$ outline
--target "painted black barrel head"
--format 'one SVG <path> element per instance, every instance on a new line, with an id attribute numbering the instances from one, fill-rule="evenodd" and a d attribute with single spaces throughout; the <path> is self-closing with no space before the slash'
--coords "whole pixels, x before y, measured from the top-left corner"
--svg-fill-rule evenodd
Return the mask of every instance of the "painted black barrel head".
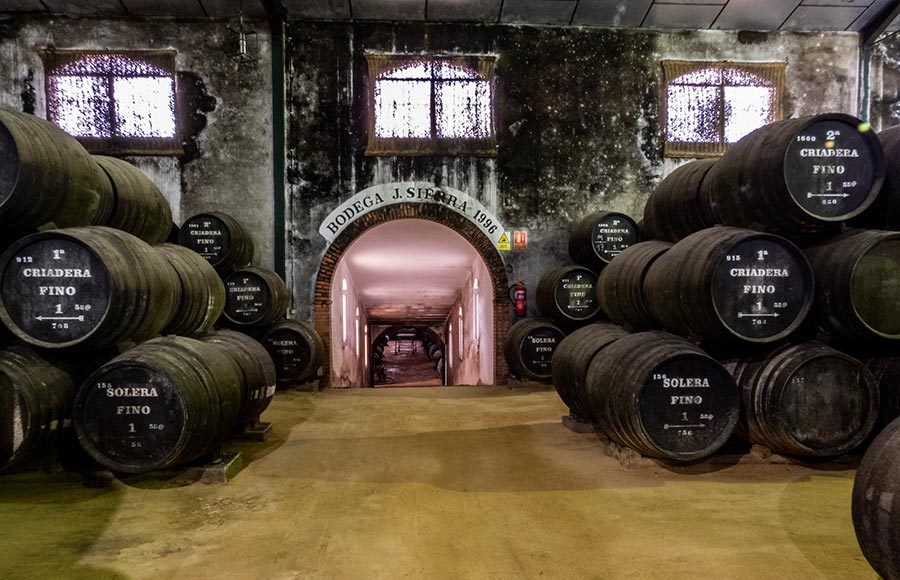
<path id="1" fill-rule="evenodd" d="M 841 119 L 820 119 L 809 124 L 793 138 L 786 151 L 784 166 L 784 179 L 791 197 L 801 208 L 814 217 L 827 220 L 840 220 L 864 209 L 863 204 L 869 199 L 873 187 L 884 174 L 884 161 L 877 142 L 871 131 L 863 134 L 856 124 Z"/>
<path id="2" fill-rule="evenodd" d="M 262 341 L 264 346 L 272 358 L 276 369 L 276 375 L 279 383 L 290 383 L 299 380 L 311 362 L 310 346 L 301 334 L 289 328 L 281 328 L 269 332 Z"/>
<path id="3" fill-rule="evenodd" d="M 14 245 L 4 256 L 0 297 L 10 322 L 22 334 L 50 344 L 63 344 L 83 338 L 92 332 L 103 320 L 109 307 L 111 290 L 107 269 L 93 251 L 80 243 L 61 237 L 44 237 L 32 241 L 27 238 Z"/>
<path id="4" fill-rule="evenodd" d="M 205 258 L 211 265 L 216 266 L 222 262 L 230 250 L 232 242 L 230 231 L 223 221 L 216 216 L 204 214 L 194 216 L 184 223 L 178 233 L 180 245 L 190 248 Z"/>
<path id="5" fill-rule="evenodd" d="M 558 329 L 551 327 L 539 327 L 531 330 L 523 337 L 520 348 L 520 358 L 526 369 L 537 376 L 548 378 L 552 376 L 552 356 L 558 344 L 563 340 L 564 336 Z"/>
<path id="6" fill-rule="evenodd" d="M 224 311 L 229 320 L 238 324 L 251 325 L 260 321 L 266 314 L 272 299 L 268 286 L 260 276 L 252 272 L 239 271 L 230 275 L 225 279 L 226 297 L 226 302 Z"/>
<path id="7" fill-rule="evenodd" d="M 782 335 L 796 326 L 809 309 L 808 295 L 812 290 L 812 279 L 809 266 L 802 254 L 791 244 L 767 237 L 753 237 L 738 241 L 716 267 L 713 282 L 713 304 L 719 317 L 726 327 L 738 336 L 749 339 L 768 339 Z"/>
<path id="8" fill-rule="evenodd" d="M 642 424 L 648 436 L 657 447 L 674 455 L 684 456 L 689 460 L 693 454 L 698 457 L 707 456 L 723 444 L 731 436 L 737 421 L 739 405 L 737 388 L 732 378 L 722 366 L 705 356 L 685 355 L 667 360 L 649 371 L 639 394 L 639 411 Z"/>
<path id="9" fill-rule="evenodd" d="M 638 242 L 639 236 L 637 224 L 631 219 L 621 214 L 609 213 L 597 222 L 592 231 L 591 243 L 594 253 L 604 262 L 609 262 L 625 249 Z"/>
<path id="10" fill-rule="evenodd" d="M 182 400 L 170 377 L 159 371 L 137 363 L 123 363 L 94 374 L 83 387 L 76 402 L 75 419 L 81 441 L 86 450 L 100 462 L 116 470 L 131 472 L 147 471 L 164 464 L 178 449 L 187 421 Z"/>
<path id="11" fill-rule="evenodd" d="M 585 268 L 576 268 L 562 276 L 554 289 L 554 299 L 560 311 L 568 318 L 574 320 L 589 320 L 595 316 L 599 308 L 596 291 L 597 275 Z"/>

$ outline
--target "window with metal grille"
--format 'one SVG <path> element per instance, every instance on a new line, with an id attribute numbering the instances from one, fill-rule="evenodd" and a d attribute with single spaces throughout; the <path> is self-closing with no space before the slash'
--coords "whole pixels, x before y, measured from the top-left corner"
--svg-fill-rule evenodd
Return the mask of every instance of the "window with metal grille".
<path id="1" fill-rule="evenodd" d="M 45 84 L 48 119 L 76 138 L 92 153 L 141 154 L 181 154 L 175 110 L 175 53 L 171 51 L 98 52 L 47 50 L 41 53 L 45 69 Z"/>
<path id="2" fill-rule="evenodd" d="M 463 57 L 432 57 L 367 54 L 371 90 L 367 155 L 425 155 L 434 154 L 492 156 L 496 154 L 493 107 L 493 82 L 494 57 L 479 56 Z"/>
<path id="3" fill-rule="evenodd" d="M 672 157 L 708 157 L 722 155 L 729 145 L 755 129 L 782 118 L 781 103 L 785 69 L 785 63 L 753 63 L 674 61 L 663 61 L 664 89 L 662 97 L 665 138 L 665 155 Z"/>

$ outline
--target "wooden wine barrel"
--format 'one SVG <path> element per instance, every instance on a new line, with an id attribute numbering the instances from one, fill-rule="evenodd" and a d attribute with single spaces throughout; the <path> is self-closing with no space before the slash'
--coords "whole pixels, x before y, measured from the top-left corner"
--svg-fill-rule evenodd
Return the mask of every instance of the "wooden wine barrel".
<path id="1" fill-rule="evenodd" d="M 818 342 L 806 342 L 780 347 L 771 352 L 724 362 L 741 389 L 742 409 L 739 431 L 743 438 L 783 454 L 803 456 L 836 456 L 851 451 L 867 438 L 877 420 L 879 399 L 876 380 L 861 362 L 850 356 Z"/>
<path id="2" fill-rule="evenodd" d="M 653 262 L 644 280 L 644 298 L 654 318 L 668 331 L 685 336 L 698 336 L 708 339 L 726 339 L 760 343 L 774 342 L 787 336 L 801 325 L 812 304 L 813 280 L 809 265 L 801 252 L 791 242 L 773 235 L 727 227 L 717 227 L 700 231 L 680 241 Z"/>
<path id="3" fill-rule="evenodd" d="M 112 209 L 113 198 L 110 183 L 103 172 L 90 155 L 76 140 L 50 123 L 33 115 L 0 109 L 0 149 L 3 161 L 0 165 L 0 221 L 6 229 L 24 233 L 49 224 L 59 227 L 69 227 L 101 224 L 107 219 Z"/>
<path id="4" fill-rule="evenodd" d="M 237 326 L 267 326 L 283 318 L 289 305 L 290 295 L 284 282 L 277 274 L 269 270 L 256 267 L 245 267 L 231 273 L 224 279 L 226 294 L 225 306 L 223 316 L 230 323 Z"/>
<path id="5" fill-rule="evenodd" d="M 177 274 L 181 290 L 176 312 L 171 322 L 161 333 L 182 335 L 201 334 L 210 331 L 223 312 L 225 304 L 225 288 L 221 279 L 209 263 L 196 253 L 181 246 L 170 244 L 161 244 L 153 248 L 165 259 Z"/>
<path id="6" fill-rule="evenodd" d="M 105 173 L 110 181 L 113 193 L 114 205 L 110 216 L 103 225 L 126 231 L 152 245 L 164 242 L 169 236 L 172 225 L 172 213 L 168 202 L 153 182 L 140 170 L 129 162 L 116 158 L 96 155 L 92 157 Z"/>
<path id="7" fill-rule="evenodd" d="M 76 389 L 71 376 L 66 371 L 52 365 L 31 349 L 23 346 L 13 345 L 0 349 L 0 471 L 11 471 L 33 468 L 50 462 L 56 457 L 62 430 L 70 426 L 72 407 Z"/>
<path id="8" fill-rule="evenodd" d="M 653 317 L 652 313 L 644 298 L 643 289 L 644 280 L 649 269 L 657 259 L 671 248 L 672 244 L 658 241 L 648 241 L 636 244 L 625 250 L 600 273 L 597 286 L 598 299 L 601 309 L 608 318 L 617 324 L 624 326 L 632 330 L 645 330 L 653 328 L 658 324 Z"/>
<path id="9" fill-rule="evenodd" d="M 444 366 L 444 359 L 443 354 L 440 354 L 442 355 L 435 359 L 435 368 L 441 375 L 443 378 Z"/>
<path id="10" fill-rule="evenodd" d="M 576 263 L 596 271 L 600 270 L 626 248 L 640 241 L 637 223 L 630 217 L 622 213 L 601 211 L 590 214 L 575 224 L 570 237 L 568 247 L 570 256 Z"/>
<path id="11" fill-rule="evenodd" d="M 428 348 L 427 353 L 429 359 L 434 360 L 438 356 L 442 356 L 443 352 L 441 347 L 437 344 L 433 344 Z"/>
<path id="12" fill-rule="evenodd" d="M 597 323 L 585 326 L 566 336 L 558 345 L 552 356 L 552 373 L 554 385 L 560 397 L 569 408 L 573 415 L 585 421 L 593 421 L 593 415 L 586 392 L 587 370 L 594 356 L 601 350 L 629 333 L 620 327 L 613 324 Z"/>
<path id="13" fill-rule="evenodd" d="M 170 226 L 168 234 L 165 240 L 165 243 L 175 244 L 178 245 L 179 241 L 180 228 L 173 222 Z"/>
<path id="14" fill-rule="evenodd" d="M 890 230 L 895 231 L 900 229 L 900 169 L 894 161 L 900 158 L 900 126 L 892 126 L 878 133 L 879 140 L 882 145 L 886 162 L 885 178 L 877 199 L 865 211 L 848 222 L 851 227 Z"/>
<path id="15" fill-rule="evenodd" d="M 874 377 L 879 393 L 879 418 L 876 429 L 885 427 L 900 416 L 900 357 L 895 353 L 878 353 L 874 356 L 863 356 L 858 359 L 867 367 Z"/>
<path id="16" fill-rule="evenodd" d="M 539 310 L 544 317 L 563 327 L 572 327 L 587 323 L 595 319 L 601 313 L 596 294 L 597 273 L 581 266 L 570 265 L 557 268 L 546 273 L 541 279 L 537 288 L 536 297 Z"/>
<path id="17" fill-rule="evenodd" d="M 250 264 L 254 254 L 254 243 L 249 231 L 238 220 L 227 214 L 219 212 L 209 212 L 195 215 L 187 220 L 182 226 L 179 235 L 180 244 L 193 250 L 201 255 L 219 272 L 225 272 Z"/>
<path id="18" fill-rule="evenodd" d="M 587 395 L 591 410 L 601 428 L 613 440 L 646 456 L 685 462 L 699 460 L 712 454 L 724 444 L 732 434 L 738 419 L 740 403 L 737 388 L 733 379 L 722 366 L 697 347 L 687 341 L 663 332 L 651 331 L 625 336 L 606 346 L 594 356 L 587 370 Z"/>
<path id="19" fill-rule="evenodd" d="M 815 276 L 815 316 L 820 328 L 835 337 L 851 341 L 900 340 L 900 233 L 871 230 L 854 230 L 823 240 L 804 249 Z"/>
<path id="20" fill-rule="evenodd" d="M 511 373 L 520 378 L 546 382 L 552 380 L 552 357 L 557 345 L 564 339 L 564 334 L 558 327 L 548 320 L 532 318 L 526 318 L 514 324 L 508 331 L 504 351 L 505 359 Z"/>
<path id="21" fill-rule="evenodd" d="M 889 580 L 900 579 L 900 500 L 900 418 L 882 431 L 867 450 L 857 470 L 852 493 L 852 518 L 857 539 L 863 555 L 880 577 Z"/>
<path id="22" fill-rule="evenodd" d="M 835 223 L 845 221 L 861 213 L 875 201 L 885 176 L 885 160 L 880 141 L 874 131 L 859 129 L 868 125 L 849 115 L 833 113 L 776 122 L 753 131 L 731 146 L 702 180 L 701 191 L 710 207 L 714 207 L 718 223 L 788 234 L 816 233 L 831 230 Z"/>
<path id="23" fill-rule="evenodd" d="M 74 424 L 84 450 L 99 463 L 116 472 L 141 473 L 181 465 L 211 452 L 224 441 L 236 424 L 242 404 L 242 373 L 237 363 L 220 348 L 194 339 L 173 336 L 150 340 L 117 357 L 91 375 L 77 393 L 74 409 Z"/>
<path id="24" fill-rule="evenodd" d="M 272 358 L 260 342 L 245 334 L 236 331 L 220 330 L 204 336 L 201 341 L 217 346 L 233 359 L 242 372 L 242 400 L 237 422 L 238 427 L 256 422 L 271 402 L 276 390 L 276 370 Z"/>
<path id="25" fill-rule="evenodd" d="M 281 386 L 298 385 L 314 379 L 326 353 L 324 351 L 324 343 L 316 330 L 311 326 L 301 322 L 292 320 L 284 320 L 271 326 L 264 334 L 261 342 L 272 358 L 275 364 L 277 384 Z"/>
<path id="26" fill-rule="evenodd" d="M 692 161 L 680 166 L 664 178 L 650 195 L 645 205 L 643 223 L 648 233 L 652 238 L 669 242 L 676 242 L 693 233 L 716 225 L 717 221 L 713 209 L 709 207 L 708 200 L 701 195 L 701 185 L 704 178 L 717 161 L 712 158 Z"/>
<path id="27" fill-rule="evenodd" d="M 180 287 L 177 274 L 165 259 L 150 246 L 132 235 L 111 228 L 95 226 L 48 231 L 31 235 L 20 240 L 0 256 L 0 319 L 22 340 L 43 348 L 77 348 L 83 350 L 97 349 L 118 344 L 126 340 L 141 341 L 158 334 L 170 324 L 176 310 Z"/>

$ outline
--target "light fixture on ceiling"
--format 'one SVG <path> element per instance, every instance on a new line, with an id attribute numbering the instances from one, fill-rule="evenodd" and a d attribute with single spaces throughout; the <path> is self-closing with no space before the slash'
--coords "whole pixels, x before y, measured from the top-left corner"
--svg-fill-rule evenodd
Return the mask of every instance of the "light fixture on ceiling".
<path id="1" fill-rule="evenodd" d="M 255 63 L 258 59 L 258 42 L 256 30 L 249 24 L 245 22 L 241 2 L 238 18 L 230 23 L 227 28 L 229 32 L 233 34 L 236 39 L 237 45 L 237 51 L 228 55 L 234 60 L 240 65 L 246 65 Z"/>

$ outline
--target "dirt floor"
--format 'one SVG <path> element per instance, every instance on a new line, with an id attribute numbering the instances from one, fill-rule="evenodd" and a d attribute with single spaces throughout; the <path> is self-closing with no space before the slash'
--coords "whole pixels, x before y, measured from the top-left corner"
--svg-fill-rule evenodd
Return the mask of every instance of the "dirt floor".
<path id="1" fill-rule="evenodd" d="M 440 372 L 436 369 L 435 364 L 428 356 L 421 341 L 389 341 L 384 351 L 384 364 L 387 380 L 387 384 L 377 384 L 376 388 L 393 387 L 441 386 L 442 382 Z"/>
<path id="2" fill-rule="evenodd" d="M 265 444 L 240 444 L 248 465 L 230 484 L 208 485 L 155 477 L 132 478 L 98 487 L 73 474 L 25 474 L 0 477 L 0 579 L 255 579 L 336 578 L 519 579 L 523 578 L 662 579 L 876 579 L 856 545 L 850 511 L 853 470 L 774 465 L 703 465 L 689 469 L 672 469 L 655 464 L 630 471 L 600 451 L 597 436 L 573 434 L 559 423 L 565 409 L 552 388 L 436 387 L 419 389 L 361 389 L 318 393 L 280 392 L 264 418 L 275 423 L 274 438 Z"/>

